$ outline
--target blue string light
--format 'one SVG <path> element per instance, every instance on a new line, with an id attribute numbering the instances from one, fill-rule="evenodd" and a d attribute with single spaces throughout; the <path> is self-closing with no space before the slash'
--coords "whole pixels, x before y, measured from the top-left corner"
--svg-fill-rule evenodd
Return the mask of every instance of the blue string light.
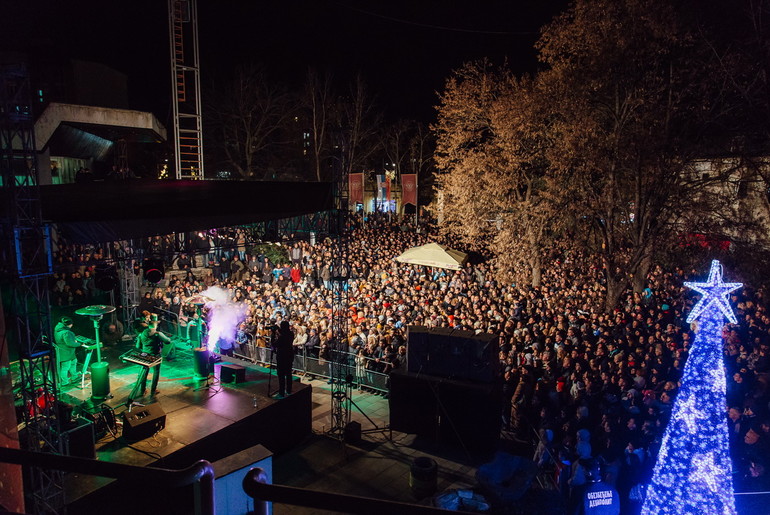
<path id="1" fill-rule="evenodd" d="M 697 321 L 696 337 L 684 368 L 681 388 L 674 405 L 671 419 L 666 429 L 642 511 L 643 515 L 672 515 L 676 514 L 709 515 L 736 515 L 731 473 L 732 465 L 729 453 L 728 431 L 725 413 L 726 401 L 725 387 L 726 383 L 722 352 L 722 330 L 725 317 L 736 324 L 735 316 L 729 304 L 729 294 L 743 285 L 739 283 L 723 283 L 721 264 L 714 259 L 707 282 L 684 284 L 703 295 L 686 320 L 690 322 Z"/>

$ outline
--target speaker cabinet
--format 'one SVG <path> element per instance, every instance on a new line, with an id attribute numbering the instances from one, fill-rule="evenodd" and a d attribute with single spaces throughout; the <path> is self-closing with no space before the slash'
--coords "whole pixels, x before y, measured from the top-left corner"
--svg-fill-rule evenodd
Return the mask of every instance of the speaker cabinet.
<path id="1" fill-rule="evenodd" d="M 245 382 L 245 368 L 239 365 L 228 363 L 223 363 L 220 368 L 220 380 L 224 383 L 229 383 L 233 382 L 237 383 L 241 383 Z"/>
<path id="2" fill-rule="evenodd" d="M 127 440 L 138 441 L 149 437 L 165 428 L 166 418 L 166 414 L 159 403 L 153 403 L 143 407 L 135 407 L 129 412 L 127 411 L 123 413 L 123 430 L 122 435 Z"/>
<path id="3" fill-rule="evenodd" d="M 487 333 L 476 334 L 470 331 L 454 330 L 450 328 L 429 328 L 421 326 L 408 326 L 407 370 L 412 373 L 429 375 L 459 380 L 466 380 L 482 383 L 493 383 L 499 374 L 498 344 L 497 337 Z"/>
<path id="4" fill-rule="evenodd" d="M 396 369 L 390 375 L 389 407 L 390 411 L 390 428 L 397 431 L 413 434 L 453 447 L 460 445 L 471 451 L 487 454 L 495 450 L 498 442 L 501 420 L 502 397 L 500 383 L 476 383 L 468 381 L 460 381 L 422 374 L 414 374 L 402 369 Z"/>

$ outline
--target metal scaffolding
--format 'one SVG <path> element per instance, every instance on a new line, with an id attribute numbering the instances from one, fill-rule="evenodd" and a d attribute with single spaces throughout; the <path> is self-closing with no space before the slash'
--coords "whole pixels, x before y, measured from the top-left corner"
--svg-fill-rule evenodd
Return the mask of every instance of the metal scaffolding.
<path id="1" fill-rule="evenodd" d="M 13 282 L 10 329 L 17 344 L 20 370 L 20 386 L 23 404 L 20 435 L 21 445 L 31 451 L 61 453 L 59 423 L 55 411 L 57 397 L 55 360 L 50 339 L 52 333 L 48 281 L 52 271 L 51 239 L 49 226 L 43 222 L 38 185 L 37 156 L 34 135 L 34 121 L 28 71 L 24 65 L 5 65 L 0 68 L 0 172 L 4 186 L 10 194 L 2 222 L 4 274 Z M 26 509 L 33 513 L 60 513 L 64 506 L 63 476 L 60 471 L 30 467 Z"/>
<path id="2" fill-rule="evenodd" d="M 349 242 L 348 209 L 349 198 L 347 180 L 342 160 L 345 153 L 340 150 L 345 140 L 341 136 L 334 164 L 334 193 L 335 209 L 330 218 L 330 234 L 333 239 L 332 260 L 332 323 L 331 358 L 331 426 L 328 434 L 343 440 L 346 427 L 350 421 L 350 404 L 352 384 L 348 354 L 348 338 L 349 310 L 348 292 L 349 264 L 346 262 Z"/>
<path id="3" fill-rule="evenodd" d="M 200 65 L 198 41 L 197 10 L 195 0 L 169 0 L 169 30 L 171 66 L 173 87 L 172 96 L 175 155 L 175 169 L 176 179 L 204 179 L 202 132 L 202 108 L 200 78 Z"/>

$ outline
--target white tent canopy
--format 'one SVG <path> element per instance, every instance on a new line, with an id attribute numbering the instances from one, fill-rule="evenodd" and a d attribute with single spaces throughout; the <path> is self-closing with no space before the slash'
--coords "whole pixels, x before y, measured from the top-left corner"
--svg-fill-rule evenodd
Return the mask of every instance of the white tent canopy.
<path id="1" fill-rule="evenodd" d="M 411 248 L 406 251 L 396 258 L 397 261 L 404 263 L 456 270 L 460 270 L 466 262 L 468 258 L 467 254 L 435 243 L 428 244 Z"/>

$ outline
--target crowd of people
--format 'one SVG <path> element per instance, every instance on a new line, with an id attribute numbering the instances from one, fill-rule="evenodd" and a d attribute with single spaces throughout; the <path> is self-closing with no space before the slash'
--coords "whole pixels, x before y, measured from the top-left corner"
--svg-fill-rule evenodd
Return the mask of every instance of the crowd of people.
<path id="1" fill-rule="evenodd" d="M 652 267 L 643 293 L 625 292 L 615 310 L 604 311 L 604 288 L 601 267 L 589 257 L 556 246 L 547 260 L 540 287 L 505 282 L 491 261 L 470 264 L 458 271 L 401 264 L 393 259 L 405 249 L 437 239 L 407 222 L 371 217 L 365 222 L 356 220 L 344 260 L 334 274 L 331 242 L 287 241 L 285 262 L 271 262 L 265 255 L 251 254 L 246 244 L 207 248 L 201 269 L 189 255 L 178 254 L 170 280 L 144 297 L 140 309 L 169 311 L 194 321 L 194 309 L 183 300 L 216 284 L 229 290 L 233 301 L 246 304 L 248 313 L 235 342 L 241 345 L 267 325 L 290 321 L 297 345 L 320 357 L 334 343 L 331 328 L 332 297 L 331 280 L 338 273 L 347 278 L 350 335 L 343 344 L 355 356 L 360 385 L 368 369 L 386 373 L 405 364 L 408 326 L 447 327 L 498 334 L 503 387 L 502 420 L 505 429 L 523 440 L 533 439 L 537 447 L 533 459 L 546 471 L 574 506 L 588 481 L 585 460 L 598 459 L 603 465 L 604 479 L 619 491 L 624 513 L 634 513 L 640 506 L 671 410 L 694 334 L 683 318 L 696 298 L 682 285 L 685 280 L 702 278 L 704 271 Z M 745 287 L 730 297 L 740 323 L 724 327 L 724 351 L 727 379 L 727 418 L 737 490 L 767 490 L 770 464 L 770 389 L 770 320 L 764 292 Z"/>

